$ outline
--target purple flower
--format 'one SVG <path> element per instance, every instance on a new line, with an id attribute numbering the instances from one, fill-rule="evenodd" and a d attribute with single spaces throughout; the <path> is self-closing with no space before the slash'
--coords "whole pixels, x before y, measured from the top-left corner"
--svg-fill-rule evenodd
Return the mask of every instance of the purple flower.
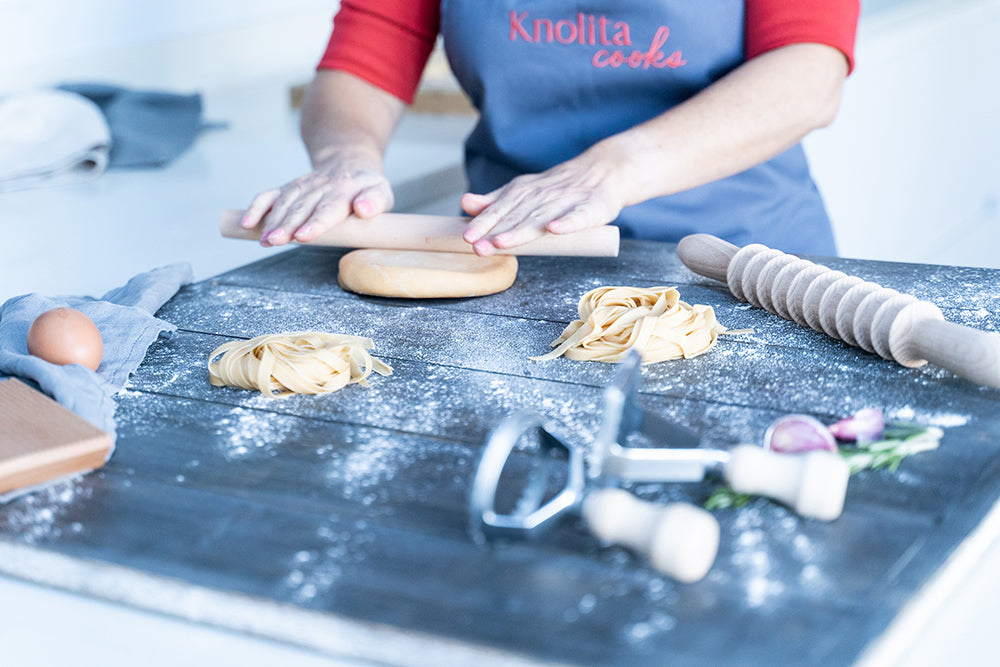
<path id="1" fill-rule="evenodd" d="M 765 435 L 765 447 L 773 451 L 781 453 L 796 453 L 819 450 L 837 451 L 837 446 L 833 436 L 828 428 L 813 417 L 806 415 L 792 414 L 780 418 L 771 424 Z"/>
<path id="2" fill-rule="evenodd" d="M 862 444 L 878 440 L 884 431 L 885 425 L 883 413 L 879 408 L 867 408 L 858 411 L 851 417 L 839 421 L 829 426 L 829 430 L 836 439 L 845 442 L 855 442 Z"/>

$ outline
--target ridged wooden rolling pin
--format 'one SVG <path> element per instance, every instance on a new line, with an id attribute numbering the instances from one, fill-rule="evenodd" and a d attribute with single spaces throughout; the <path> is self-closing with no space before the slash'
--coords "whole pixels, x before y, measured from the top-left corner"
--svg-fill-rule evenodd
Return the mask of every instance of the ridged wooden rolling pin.
<path id="1" fill-rule="evenodd" d="M 678 245 L 678 256 L 689 269 L 703 276 L 725 282 L 735 297 L 776 314 L 908 367 L 919 367 L 929 362 L 982 386 L 1000 387 L 1000 335 L 945 321 L 940 309 L 933 304 L 876 284 L 758 244 L 739 247 L 708 234 L 694 234 L 683 238 Z"/>
<path id="2" fill-rule="evenodd" d="M 360 219 L 353 216 L 335 225 L 312 241 L 308 245 L 347 248 L 366 248 L 444 252 L 472 254 L 472 246 L 461 238 L 468 224 L 468 218 L 409 214 L 385 213 L 370 219 Z M 619 229 L 611 224 L 564 235 L 548 234 L 536 240 L 517 247 L 498 251 L 498 253 L 524 256 L 535 255 L 615 257 L 619 254 Z M 223 237 L 258 241 L 261 233 L 260 226 L 250 229 L 241 228 L 242 211 L 228 210 L 221 215 L 219 227 Z"/>

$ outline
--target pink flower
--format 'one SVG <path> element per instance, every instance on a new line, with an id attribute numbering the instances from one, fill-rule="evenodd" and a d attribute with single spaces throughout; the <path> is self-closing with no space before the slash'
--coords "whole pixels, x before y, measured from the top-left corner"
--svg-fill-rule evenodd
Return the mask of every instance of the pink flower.
<path id="1" fill-rule="evenodd" d="M 862 444 L 878 440 L 884 431 L 885 425 L 883 413 L 879 408 L 867 408 L 858 411 L 851 417 L 839 421 L 829 426 L 829 430 L 836 439 L 845 442 L 856 442 Z"/>

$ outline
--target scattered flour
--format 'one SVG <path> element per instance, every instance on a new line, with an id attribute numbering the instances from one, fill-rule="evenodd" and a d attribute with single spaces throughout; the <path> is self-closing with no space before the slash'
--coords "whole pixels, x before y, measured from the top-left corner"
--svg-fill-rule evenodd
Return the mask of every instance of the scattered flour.
<path id="1" fill-rule="evenodd" d="M 321 544 L 311 549 L 304 549 L 293 554 L 289 560 L 289 570 L 283 583 L 297 603 L 308 603 L 319 597 L 329 594 L 334 585 L 343 577 L 346 568 L 364 562 L 367 557 L 367 548 L 375 539 L 364 520 L 359 520 L 348 526 L 340 517 L 333 516 L 317 530 L 316 536 Z"/>
<path id="2" fill-rule="evenodd" d="M 627 641 L 631 643 L 640 643 L 649 640 L 657 635 L 671 631 L 677 625 L 677 621 L 675 617 L 661 611 L 653 611 L 646 619 L 624 626 L 623 633 Z"/>
<path id="3" fill-rule="evenodd" d="M 965 426 L 971 419 L 970 415 L 945 412 L 933 412 L 929 413 L 917 410 L 910 406 L 905 406 L 888 412 L 886 416 L 888 420 L 893 421 L 911 422 L 924 426 L 936 426 L 942 428 Z"/>
<path id="4" fill-rule="evenodd" d="M 365 505 L 372 505 L 394 493 L 404 491 L 413 494 L 423 493 L 420 480 L 409 479 L 406 484 L 391 485 L 398 473 L 428 460 L 440 460 L 433 470 L 444 478 L 443 482 L 461 490 L 468 486 L 471 472 L 472 451 L 467 446 L 450 442 L 429 440 L 397 433 L 372 429 L 350 431 L 335 447 L 331 444 L 316 450 L 323 455 L 327 481 L 332 485 L 341 487 L 340 493 L 346 498 L 359 501 Z M 440 479 L 426 481 L 440 485 L 433 490 L 444 493 Z"/>
<path id="5" fill-rule="evenodd" d="M 392 481 L 400 468 L 410 464 L 414 453 L 404 446 L 400 438 L 386 433 L 371 431 L 360 431 L 349 433 L 328 465 L 328 479 L 343 486 L 345 498 L 360 499 L 366 505 L 371 505 L 377 498 L 375 490 L 384 483 Z"/>
<path id="6" fill-rule="evenodd" d="M 219 436 L 218 445 L 227 461 L 235 461 L 253 455 L 277 456 L 279 452 L 273 446 L 292 430 L 292 418 L 272 413 L 263 413 L 240 407 L 235 407 L 224 417 L 215 422 L 215 430 Z"/>
<path id="7" fill-rule="evenodd" d="M 75 504 L 91 497 L 92 488 L 78 477 L 59 482 L 46 488 L 33 492 L 15 500 L 6 505 L 0 505 L 0 534 L 10 537 L 14 537 L 27 544 L 34 544 L 53 541 L 67 533 L 79 533 L 83 531 L 83 525 L 79 522 L 66 522 L 66 515 Z"/>

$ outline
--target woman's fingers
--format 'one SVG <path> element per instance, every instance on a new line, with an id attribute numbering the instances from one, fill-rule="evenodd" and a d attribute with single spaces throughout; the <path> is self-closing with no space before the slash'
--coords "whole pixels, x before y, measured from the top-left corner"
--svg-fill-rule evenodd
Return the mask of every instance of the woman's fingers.
<path id="1" fill-rule="evenodd" d="M 251 229 L 257 226 L 270 209 L 281 193 L 280 189 L 276 188 L 259 194 L 255 197 L 248 208 L 247 208 L 241 221 L 241 226 L 245 229 Z"/>
<path id="2" fill-rule="evenodd" d="M 502 250 L 520 246 L 540 238 L 549 232 L 556 233 L 567 233 L 605 224 L 611 221 L 592 202 L 576 203 L 557 202 L 540 208 L 520 207 L 513 208 L 499 220 L 488 233 L 473 243 L 473 250 L 477 255 L 486 256 L 494 254 L 498 249 Z M 552 227 L 565 231 L 554 231 Z"/>
<path id="3" fill-rule="evenodd" d="M 283 187 L 262 221 L 261 244 L 265 246 L 281 245 L 289 242 L 297 225 L 293 226 L 294 222 L 301 217 L 300 223 L 310 215 L 318 202 L 319 198 L 314 190 L 306 189 L 301 186 L 301 178 Z"/>
<path id="4" fill-rule="evenodd" d="M 554 234 L 568 234 L 607 224 L 613 221 L 614 217 L 608 218 L 608 214 L 601 215 L 598 211 L 591 212 L 584 207 L 577 207 L 552 221 L 546 226 L 546 230 Z"/>
<path id="5" fill-rule="evenodd" d="M 394 201 L 392 190 L 387 180 L 383 179 L 371 186 L 362 189 L 353 200 L 353 212 L 360 218 L 371 218 L 392 209 Z"/>
<path id="6" fill-rule="evenodd" d="M 617 217 L 622 207 L 622 196 L 614 184 L 617 180 L 608 176 L 614 169 L 604 162 L 586 154 L 572 160 L 559 164 L 544 172 L 519 176 L 503 187 L 486 195 L 464 194 L 461 201 L 463 209 L 473 217 L 463 235 L 464 240 L 470 243 L 477 254 L 487 256 L 499 249 L 508 249 L 530 242 L 548 233 L 569 233 L 610 223 Z"/>
<path id="7" fill-rule="evenodd" d="M 460 200 L 460 204 L 464 212 L 472 216 L 477 216 L 491 204 L 495 199 L 495 194 L 482 195 L 473 193 L 465 193 Z"/>
<path id="8" fill-rule="evenodd" d="M 344 220 L 350 213 L 349 202 L 341 197 L 325 197 L 318 202 L 309 218 L 293 233 L 292 238 L 296 241 L 305 243 L 313 240 L 338 223 Z"/>
<path id="9" fill-rule="evenodd" d="M 289 242 L 297 232 L 314 214 L 316 208 L 323 198 L 323 191 L 311 190 L 302 193 L 299 197 L 291 202 L 284 210 L 284 215 L 276 227 L 262 233 L 261 241 L 266 245 L 279 245 Z M 265 229 L 268 229 L 268 221 L 265 217 Z"/>
<path id="10" fill-rule="evenodd" d="M 394 197 L 387 181 L 385 181 L 364 189 L 352 201 L 345 197 L 334 196 L 321 198 L 310 216 L 293 234 L 293 240 L 304 243 L 311 242 L 330 228 L 347 218 L 352 212 L 358 217 L 367 219 L 392 209 Z"/>
<path id="11" fill-rule="evenodd" d="M 502 196 L 470 222 L 463 239 L 472 243 L 474 252 L 481 256 L 487 256 L 495 253 L 497 249 L 509 249 L 531 242 L 549 233 L 566 234 L 611 223 L 622 209 L 598 192 L 584 189 L 565 190 L 555 189 L 538 189 L 516 203 L 507 201 L 506 196 Z"/>
<path id="12" fill-rule="evenodd" d="M 565 204 L 559 200 L 539 206 L 524 202 L 517 206 L 513 207 L 491 231 L 488 237 L 494 247 L 504 249 L 515 247 L 534 240 L 545 235 L 547 225 L 565 211 Z"/>
<path id="13" fill-rule="evenodd" d="M 364 169 L 351 173 L 342 164 L 334 163 L 294 180 L 281 188 L 264 192 L 254 198 L 241 223 L 244 228 L 261 227 L 261 244 L 265 246 L 283 245 L 293 240 L 307 242 L 312 240 L 353 213 L 363 218 L 370 218 L 392 208 L 393 198 L 391 186 L 379 170 Z"/>
<path id="14" fill-rule="evenodd" d="M 509 209 L 509 203 L 496 204 L 502 190 L 485 195 L 477 195 L 470 193 L 464 194 L 461 201 L 463 210 L 473 217 L 463 234 L 463 240 L 474 245 L 495 227 Z"/>

